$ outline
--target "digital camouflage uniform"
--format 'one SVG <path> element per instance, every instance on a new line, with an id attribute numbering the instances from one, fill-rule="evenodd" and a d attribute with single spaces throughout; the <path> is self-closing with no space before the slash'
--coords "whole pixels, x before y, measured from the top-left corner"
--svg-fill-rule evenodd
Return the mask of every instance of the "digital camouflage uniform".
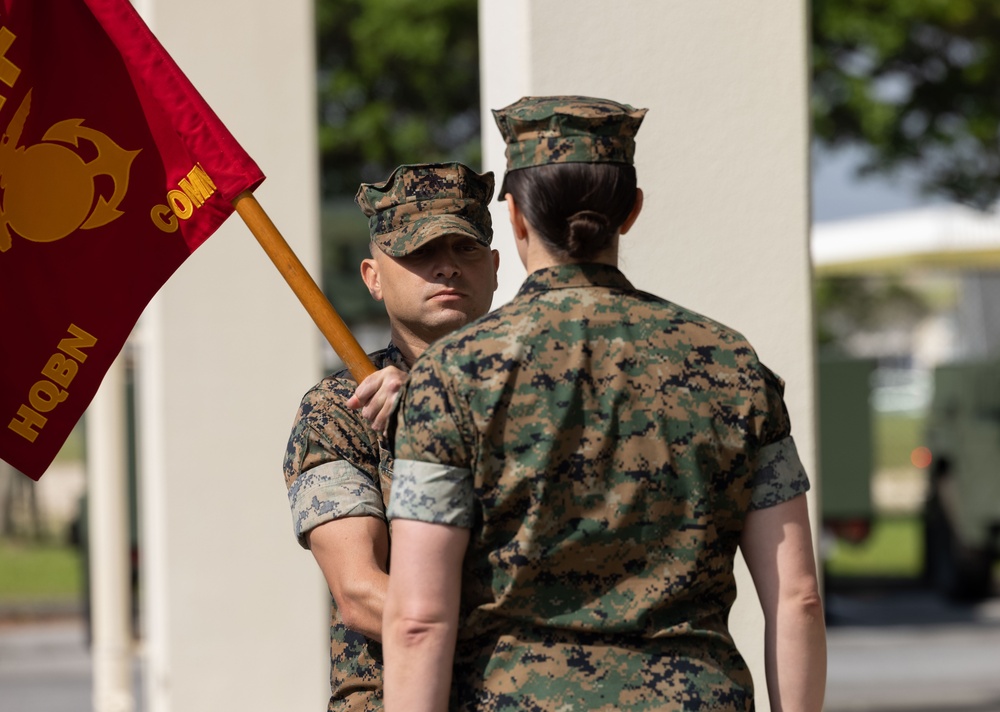
<path id="1" fill-rule="evenodd" d="M 749 343 L 736 331 L 656 296 L 637 291 L 617 268 L 599 263 L 549 267 L 530 274 L 513 301 L 432 346 L 414 365 L 397 416 L 395 479 L 388 517 L 448 524 L 472 530 L 463 566 L 461 607 L 452 688 L 452 710 L 753 710 L 753 685 L 748 668 L 734 644 L 726 621 L 737 591 L 732 566 L 748 511 L 784 502 L 809 488 L 791 437 L 781 380 L 759 362 Z"/>
<path id="2" fill-rule="evenodd" d="M 384 437 L 375 432 L 358 412 L 348 408 L 346 403 L 358 385 L 345 369 L 323 380 L 303 396 L 289 441 L 284 463 L 284 472 L 295 534 L 301 546 L 308 548 L 306 534 L 317 525 L 347 516 L 373 516 L 384 520 L 389 497 L 392 473 L 392 455 Z M 331 695 L 329 710 L 362 711 L 382 709 L 382 657 L 379 643 L 345 627 L 335 605 L 331 605 L 330 635 L 331 639 Z M 370 355 L 374 365 L 379 369 L 390 365 L 409 370 L 397 348 L 391 343 L 388 348 Z"/>
<path id="3" fill-rule="evenodd" d="M 284 472 L 295 535 L 302 546 L 308 548 L 307 533 L 317 526 L 343 517 L 372 516 L 385 521 L 392 477 L 392 456 L 386 438 L 373 430 L 359 412 L 346 407 L 357 385 L 346 369 L 322 380 L 303 397 L 291 432 L 284 461 Z M 459 163 L 400 166 L 384 184 L 362 184 L 355 200 L 369 220 L 371 241 L 388 254 L 403 257 L 437 236 L 463 233 L 489 246 L 493 233 L 487 206 L 493 191 L 493 173 L 480 175 Z M 345 627 L 333 601 L 330 624 L 331 646 L 331 696 L 328 710 L 342 712 L 382 710 L 382 667 L 381 644 Z M 369 355 L 377 370 L 391 365 L 405 371 L 409 369 L 396 345 L 391 344 L 385 349 Z"/>

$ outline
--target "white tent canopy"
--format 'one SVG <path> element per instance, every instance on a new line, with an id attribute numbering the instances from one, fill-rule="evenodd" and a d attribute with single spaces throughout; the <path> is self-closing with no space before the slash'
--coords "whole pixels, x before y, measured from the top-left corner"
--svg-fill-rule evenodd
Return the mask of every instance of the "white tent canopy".
<path id="1" fill-rule="evenodd" d="M 822 275 L 893 271 L 916 267 L 949 267 L 971 269 L 1000 269 L 1000 216 L 956 204 L 948 204 L 861 218 L 814 224 L 812 229 L 811 252 L 816 273 Z"/>

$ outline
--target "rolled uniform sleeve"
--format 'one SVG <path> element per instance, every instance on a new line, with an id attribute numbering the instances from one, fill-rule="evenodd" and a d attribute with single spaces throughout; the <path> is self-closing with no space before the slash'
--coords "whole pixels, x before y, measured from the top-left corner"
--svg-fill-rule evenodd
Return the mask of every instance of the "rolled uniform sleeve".
<path id="1" fill-rule="evenodd" d="M 447 524 L 464 528 L 471 528 L 473 523 L 472 515 L 474 500 L 471 472 L 467 469 L 410 460 L 397 460 L 395 464 L 395 479 L 387 515 L 391 519 L 409 519 L 433 523 Z"/>
<path id="2" fill-rule="evenodd" d="M 755 510 L 771 507 L 793 498 L 808 491 L 810 484 L 800 461 L 793 438 L 789 436 L 765 447 L 759 452 L 757 467 L 754 473 L 750 509 Z"/>
<path id="3" fill-rule="evenodd" d="M 318 525 L 337 519 L 353 516 L 372 516 L 385 519 L 381 492 L 364 472 L 345 461 L 324 463 L 301 474 L 287 491 L 293 520 L 294 533 L 300 544 L 307 548 L 306 534 Z"/>
<path id="4" fill-rule="evenodd" d="M 759 413 L 759 422 L 761 447 L 758 451 L 752 478 L 751 510 L 763 509 L 782 503 L 808 491 L 810 484 L 793 439 L 790 434 L 791 424 L 783 398 L 784 381 L 762 364 L 758 364 L 762 378 L 764 404 Z"/>
<path id="5" fill-rule="evenodd" d="M 308 548 L 307 534 L 317 526 L 336 519 L 354 516 L 373 516 L 386 520 L 379 474 L 381 458 L 378 437 L 364 422 L 358 414 L 346 407 L 346 402 L 353 392 L 356 384 L 343 378 L 331 377 L 324 380 L 303 397 L 289 440 L 284 461 L 284 472 L 295 535 L 301 546 Z"/>
<path id="6" fill-rule="evenodd" d="M 393 486 L 387 515 L 389 519 L 401 518 L 471 528 L 473 523 L 474 495 L 469 444 L 476 436 L 463 426 L 468 420 L 461 407 L 462 401 L 450 391 L 446 372 L 430 359 L 420 359 L 415 365 L 400 395 L 394 430 L 395 457 Z"/>

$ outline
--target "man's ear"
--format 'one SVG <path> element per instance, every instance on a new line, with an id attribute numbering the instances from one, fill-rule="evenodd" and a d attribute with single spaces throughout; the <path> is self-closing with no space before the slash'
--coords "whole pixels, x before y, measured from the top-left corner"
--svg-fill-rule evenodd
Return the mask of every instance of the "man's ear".
<path id="1" fill-rule="evenodd" d="M 504 200 L 507 204 L 510 222 L 512 226 L 515 238 L 523 240 L 527 237 L 527 228 L 523 213 L 517 205 L 516 200 L 512 194 L 507 193 Z"/>
<path id="2" fill-rule="evenodd" d="M 377 258 L 373 257 L 362 260 L 360 267 L 361 276 L 369 291 L 373 299 L 377 301 L 382 301 L 383 297 L 380 279 L 380 270 Z"/>
<path id="3" fill-rule="evenodd" d="M 492 250 L 492 255 L 494 267 L 494 284 L 493 291 L 495 292 L 498 288 L 498 273 L 500 262 L 500 253 L 496 250 Z"/>
<path id="4" fill-rule="evenodd" d="M 631 211 L 620 229 L 619 234 L 624 234 L 630 229 L 637 219 L 642 209 L 644 196 L 641 188 L 637 188 L 635 201 Z"/>

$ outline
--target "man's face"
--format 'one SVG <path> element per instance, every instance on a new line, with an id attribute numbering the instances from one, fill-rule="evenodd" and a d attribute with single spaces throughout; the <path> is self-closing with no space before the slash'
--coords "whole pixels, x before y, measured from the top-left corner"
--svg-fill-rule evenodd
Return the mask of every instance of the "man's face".
<path id="1" fill-rule="evenodd" d="M 362 276 L 373 298 L 384 302 L 392 326 L 394 340 L 400 348 L 408 345 L 416 348 L 418 356 L 426 345 L 486 313 L 490 308 L 493 294 L 497 287 L 498 253 L 469 237 L 461 235 L 444 235 L 430 241 L 417 250 L 403 257 L 392 257 L 375 248 L 373 257 L 362 262 L 361 268 Z"/>

